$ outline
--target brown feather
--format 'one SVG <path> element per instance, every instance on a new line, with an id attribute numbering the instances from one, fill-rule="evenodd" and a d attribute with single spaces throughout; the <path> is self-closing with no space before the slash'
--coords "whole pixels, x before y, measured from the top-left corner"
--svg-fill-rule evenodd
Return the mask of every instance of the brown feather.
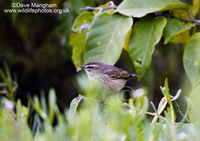
<path id="1" fill-rule="evenodd" d="M 128 72 L 123 70 L 120 68 L 114 67 L 116 66 L 108 65 L 103 65 L 105 66 L 101 68 L 101 72 L 104 74 L 109 75 L 111 78 L 116 79 L 127 79 L 131 77 L 132 77 Z"/>
<path id="2" fill-rule="evenodd" d="M 126 71 L 111 65 L 105 64 L 103 62 L 97 61 L 92 61 L 87 64 L 88 65 L 99 65 L 98 69 L 100 70 L 98 71 L 104 74 L 109 76 L 114 79 L 123 79 L 127 80 L 132 77 L 139 77 L 143 75 L 137 74 L 131 74 Z"/>

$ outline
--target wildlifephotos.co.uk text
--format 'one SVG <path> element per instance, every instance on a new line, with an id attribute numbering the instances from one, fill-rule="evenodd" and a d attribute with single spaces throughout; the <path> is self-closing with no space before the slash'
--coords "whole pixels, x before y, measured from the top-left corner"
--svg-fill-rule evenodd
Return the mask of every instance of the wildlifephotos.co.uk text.
<path id="1" fill-rule="evenodd" d="M 35 13 L 33 14 L 42 13 L 56 13 L 60 14 L 64 13 L 68 13 L 71 11 L 68 8 L 64 9 L 55 9 L 57 8 L 57 4 L 51 4 L 45 3 L 41 4 L 35 3 L 26 4 L 16 3 L 12 3 L 12 8 L 10 9 L 4 9 L 4 13 Z"/>

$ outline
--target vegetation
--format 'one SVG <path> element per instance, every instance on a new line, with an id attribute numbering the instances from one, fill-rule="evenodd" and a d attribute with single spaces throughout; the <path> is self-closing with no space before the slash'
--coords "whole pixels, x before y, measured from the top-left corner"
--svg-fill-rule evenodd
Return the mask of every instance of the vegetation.
<path id="1" fill-rule="evenodd" d="M 200 132 L 199 124 L 183 123 L 188 119 L 189 107 L 195 108 L 191 101 L 187 97 L 188 106 L 187 111 L 180 122 L 175 122 L 176 116 L 173 104 L 180 95 L 181 91 L 178 91 L 175 97 L 171 97 L 170 95 L 167 78 L 165 81 L 164 85 L 161 89 L 163 96 L 157 109 L 151 101 L 151 105 L 155 111 L 154 113 L 148 112 L 149 102 L 147 95 L 147 91 L 144 89 L 139 89 L 131 92 L 131 97 L 127 103 L 123 103 L 122 94 L 112 95 L 108 97 L 105 103 L 92 98 L 98 97 L 102 91 L 98 91 L 95 86 L 90 83 L 85 77 L 78 77 L 77 80 L 82 91 L 87 97 L 80 95 L 73 100 L 70 105 L 70 108 L 65 110 L 64 114 L 60 111 L 56 103 L 56 95 L 53 89 L 49 89 L 49 97 L 46 102 L 43 92 L 40 98 L 36 96 L 28 98 L 29 103 L 27 107 L 21 104 L 20 98 L 16 101 L 14 100 L 14 96 L 17 86 L 14 80 L 12 80 L 11 75 L 6 65 L 5 66 L 5 71 L 0 70 L 0 74 L 4 81 L 1 85 L 4 89 L 0 91 L 7 96 L 1 99 L 0 114 L 0 140 L 34 140 L 38 141 L 49 140 L 175 140 L 199 140 L 199 130 Z M 164 110 L 167 104 L 169 105 L 165 111 Z M 199 112 L 198 110 L 197 110 L 197 117 Z M 164 112 L 163 116 L 160 114 Z"/>
<path id="2" fill-rule="evenodd" d="M 15 95 L 18 87 L 16 75 L 12 76 L 6 62 L 0 72 L 1 81 L 0 86 L 0 92 L 2 95 L 0 102 L 0 140 L 33 140 L 37 141 L 56 140 L 157 140 L 198 140 L 200 137 L 199 133 L 200 131 L 200 105 L 198 102 L 200 95 L 200 60 L 199 52 L 200 46 L 200 34 L 198 28 L 200 21 L 196 19 L 200 12 L 200 0 L 193 0 L 193 4 L 189 5 L 177 0 L 167 0 L 163 1 L 155 0 L 137 0 L 133 1 L 129 0 L 125 0 L 117 6 L 112 2 L 97 7 L 82 7 L 88 5 L 93 6 L 95 2 L 89 1 L 87 3 L 82 0 L 79 8 L 75 6 L 76 1 L 69 1 L 76 11 L 83 10 L 89 10 L 90 12 L 76 12 L 80 14 L 75 20 L 71 29 L 74 32 L 70 35 L 69 42 L 72 47 L 73 45 L 72 60 L 78 70 L 79 66 L 93 60 L 99 60 L 109 64 L 113 65 L 118 61 L 121 56 L 133 64 L 136 73 L 151 76 L 151 63 L 154 63 L 153 55 L 156 51 L 155 47 L 157 43 L 166 45 L 175 46 L 179 44 L 183 45 L 183 49 L 182 60 L 185 72 L 191 84 L 192 89 L 188 97 L 184 97 L 187 104 L 186 112 L 182 112 L 177 100 L 181 95 L 183 88 L 176 90 L 176 94 L 171 94 L 167 78 L 165 78 L 163 86 L 160 86 L 160 91 L 163 95 L 157 107 L 149 100 L 148 95 L 151 90 L 145 87 L 130 91 L 130 96 L 127 101 L 123 99 L 123 90 L 117 94 L 107 97 L 106 102 L 102 103 L 99 97 L 102 93 L 95 85 L 90 83 L 84 75 L 77 75 L 76 82 L 81 95 L 75 98 L 71 102 L 70 107 L 63 112 L 58 108 L 56 94 L 54 89 L 50 89 L 46 99 L 44 92 L 41 92 L 40 97 L 36 96 L 32 97 L 28 96 L 28 102 L 27 106 L 23 105 L 20 99 L 16 99 Z M 13 14 L 13 22 L 17 21 L 17 15 Z M 182 115 L 181 120 L 176 120 L 177 114 Z M 66 20 L 65 15 L 60 15 L 60 20 Z M 166 48 L 166 54 L 170 54 L 170 49 Z M 168 62 L 174 63 L 169 57 Z M 148 111 L 151 106 L 153 112 Z M 59 30 L 64 29 L 60 25 Z M 150 77 L 148 82 L 152 83 Z M 175 69 L 170 69 L 175 72 Z M 179 110 L 176 113 L 175 109 Z M 63 30 L 63 33 L 67 30 Z"/>

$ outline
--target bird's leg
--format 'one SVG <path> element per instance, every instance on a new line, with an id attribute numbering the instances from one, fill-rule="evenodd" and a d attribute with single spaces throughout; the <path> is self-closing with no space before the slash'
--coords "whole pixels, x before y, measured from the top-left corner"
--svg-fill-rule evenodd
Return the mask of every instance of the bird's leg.
<path id="1" fill-rule="evenodd" d="M 106 96 L 102 102 L 101 100 L 101 104 L 104 104 L 106 99 L 108 95 L 107 93 Z"/>

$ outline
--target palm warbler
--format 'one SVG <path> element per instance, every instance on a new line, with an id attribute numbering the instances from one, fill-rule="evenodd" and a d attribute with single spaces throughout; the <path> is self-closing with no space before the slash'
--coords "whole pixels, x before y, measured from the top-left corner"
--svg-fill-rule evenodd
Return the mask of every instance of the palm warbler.
<path id="1" fill-rule="evenodd" d="M 79 66 L 82 68 L 86 71 L 87 75 L 90 80 L 95 81 L 99 84 L 101 88 L 105 90 L 108 94 L 112 94 L 117 92 L 123 88 L 128 79 L 135 77 L 140 77 L 143 75 L 137 74 L 131 74 L 126 71 L 111 65 L 109 65 L 99 61 L 92 61 L 83 66 Z"/>

